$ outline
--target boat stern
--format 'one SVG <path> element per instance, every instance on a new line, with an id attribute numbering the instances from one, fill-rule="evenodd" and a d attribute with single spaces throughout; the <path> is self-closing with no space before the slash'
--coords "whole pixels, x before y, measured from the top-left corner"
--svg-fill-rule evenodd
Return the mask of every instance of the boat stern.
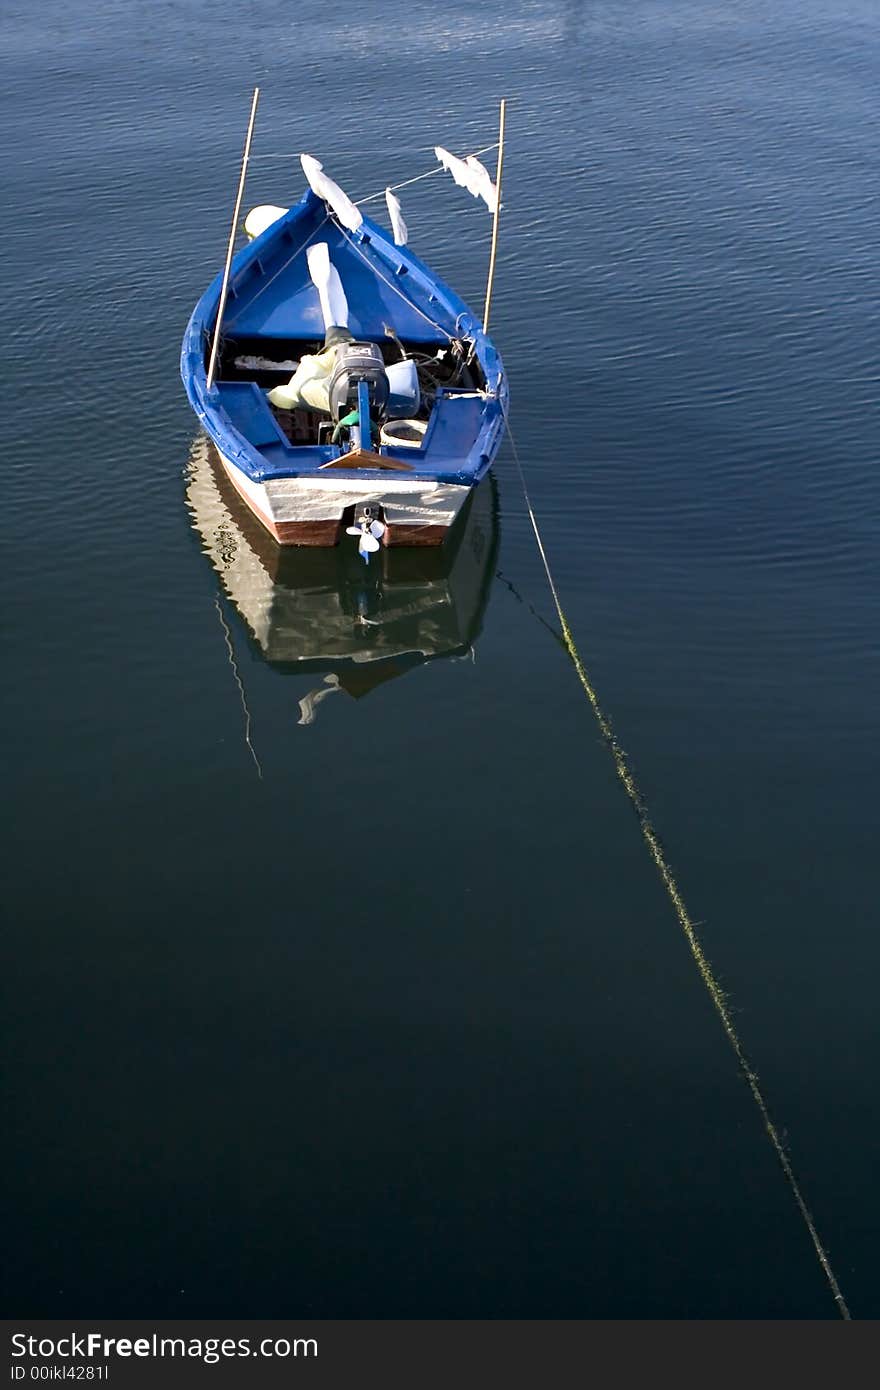
<path id="1" fill-rule="evenodd" d="M 331 547 L 339 543 L 347 527 L 358 523 L 366 507 L 386 525 L 381 544 L 388 546 L 427 546 L 443 544 L 471 489 L 467 485 L 409 478 L 354 479 L 330 476 L 267 479 L 261 483 L 251 479 L 218 450 L 226 475 L 246 504 L 280 545 Z"/>

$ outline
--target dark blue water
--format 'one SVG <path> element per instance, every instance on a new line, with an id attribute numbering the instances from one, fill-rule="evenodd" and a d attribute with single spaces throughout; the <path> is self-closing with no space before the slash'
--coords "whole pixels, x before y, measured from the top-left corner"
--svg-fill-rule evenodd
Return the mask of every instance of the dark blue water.
<path id="1" fill-rule="evenodd" d="M 252 86 L 263 88 L 246 205 L 298 197 L 305 148 L 357 197 L 431 168 L 435 142 L 462 153 L 492 143 L 500 95 L 508 98 L 506 184 L 492 328 L 511 376 L 514 430 L 572 632 L 634 768 L 854 1316 L 878 1316 L 877 875 L 880 302 L 876 274 L 880 20 L 874 0 L 723 5 L 694 0 L 401 6 L 375 0 L 329 14 L 258 1 L 29 7 L 9 0 L 0 19 L 4 145 L 4 611 L 8 636 L 5 1021 L 4 1308 L 16 1316 L 836 1317 L 812 1246 L 562 647 L 509 451 L 500 456 L 469 569 L 355 571 L 274 564 L 215 490 L 176 371 L 190 306 L 222 262 Z M 490 220 L 450 180 L 426 179 L 401 194 L 414 248 L 477 307 L 483 298 Z M 404 600 L 414 606 L 394 660 L 320 699 L 306 723 L 299 703 L 343 669 L 320 649 Z M 237 562 L 266 582 L 258 619 L 236 602 Z"/>

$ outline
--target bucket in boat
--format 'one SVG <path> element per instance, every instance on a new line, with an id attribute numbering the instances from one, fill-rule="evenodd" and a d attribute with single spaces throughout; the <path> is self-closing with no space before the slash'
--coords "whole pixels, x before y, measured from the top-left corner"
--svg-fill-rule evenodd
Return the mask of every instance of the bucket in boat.
<path id="1" fill-rule="evenodd" d="M 423 445 L 427 425 L 426 421 L 415 419 L 387 420 L 382 426 L 380 436 L 380 444 L 417 448 Z"/>

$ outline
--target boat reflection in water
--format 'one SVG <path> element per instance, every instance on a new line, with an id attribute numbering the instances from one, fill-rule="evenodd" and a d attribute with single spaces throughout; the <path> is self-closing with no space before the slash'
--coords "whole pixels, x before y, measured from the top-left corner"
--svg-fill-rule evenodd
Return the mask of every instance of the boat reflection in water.
<path id="1" fill-rule="evenodd" d="M 224 591 L 245 623 L 251 642 L 272 667 L 283 673 L 323 673 L 323 678 L 300 702 L 300 724 L 312 723 L 321 700 L 337 690 L 359 699 L 379 685 L 429 661 L 468 656 L 479 633 L 496 562 L 498 544 L 497 493 L 492 475 L 474 489 L 446 543 L 442 547 L 382 548 L 365 564 L 358 554 L 356 538 L 347 536 L 333 549 L 279 547 L 242 504 L 223 473 L 209 440 L 200 436 L 192 446 L 188 472 L 187 501 L 204 549 L 221 578 Z"/>

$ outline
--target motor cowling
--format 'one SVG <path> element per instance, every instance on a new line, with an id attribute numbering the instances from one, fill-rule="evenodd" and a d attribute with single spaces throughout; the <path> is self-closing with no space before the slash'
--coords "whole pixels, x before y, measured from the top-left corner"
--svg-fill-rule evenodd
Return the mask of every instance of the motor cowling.
<path id="1" fill-rule="evenodd" d="M 358 408 L 358 384 L 362 381 L 366 382 L 369 391 L 370 415 L 372 420 L 382 422 L 387 412 L 389 393 L 389 382 L 381 352 L 376 344 L 363 342 L 349 342 L 338 347 L 334 366 L 329 385 L 329 402 L 331 415 L 337 423 L 347 413 Z"/>

